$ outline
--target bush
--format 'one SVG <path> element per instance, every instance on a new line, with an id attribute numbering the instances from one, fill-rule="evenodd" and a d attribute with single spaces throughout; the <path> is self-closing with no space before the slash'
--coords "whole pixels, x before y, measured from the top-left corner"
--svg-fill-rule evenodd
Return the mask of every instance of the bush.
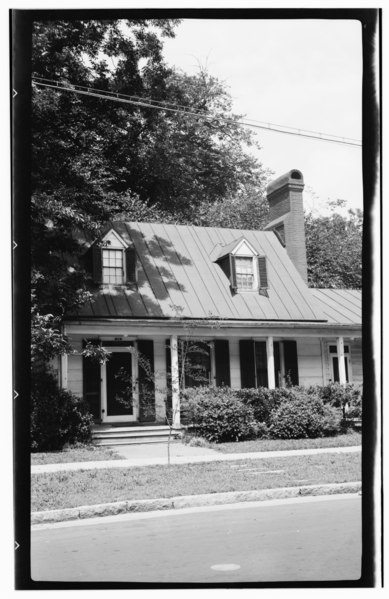
<path id="1" fill-rule="evenodd" d="M 252 408 L 255 420 L 259 423 L 269 424 L 271 412 L 280 401 L 280 397 L 273 393 L 276 391 L 263 387 L 257 388 L 249 388 L 238 390 L 236 392 L 236 396 L 246 405 Z"/>
<path id="2" fill-rule="evenodd" d="M 307 391 L 311 393 L 318 394 L 324 403 L 336 408 L 342 408 L 344 415 L 348 418 L 362 418 L 362 398 L 363 386 L 359 384 L 354 384 L 350 383 L 343 385 L 339 383 L 329 383 L 328 385 L 311 387 Z"/>
<path id="3" fill-rule="evenodd" d="M 335 435 L 340 432 L 341 418 L 341 411 L 337 409 L 325 404 L 319 396 L 312 393 L 308 393 L 300 388 L 294 388 L 289 390 L 291 391 L 291 396 L 282 399 L 278 406 L 271 412 L 269 432 L 271 437 L 283 439 L 312 438 Z"/>
<path id="4" fill-rule="evenodd" d="M 214 388 L 210 387 L 198 387 L 184 391 L 181 402 L 181 411 L 184 422 L 190 425 L 195 435 L 203 437 L 212 442 L 218 443 L 232 441 L 237 441 L 257 437 L 258 427 L 255 421 L 252 408 L 244 403 L 236 396 L 236 392 L 227 387 Z"/>
<path id="5" fill-rule="evenodd" d="M 84 443 L 90 442 L 91 436 L 91 426 L 93 422 L 93 417 L 88 411 L 84 401 L 70 392 L 58 388 L 54 375 L 46 370 L 43 370 L 33 374 L 32 381 L 32 393 L 31 398 L 32 402 L 31 419 L 31 448 L 33 452 L 59 450 L 67 444 Z"/>

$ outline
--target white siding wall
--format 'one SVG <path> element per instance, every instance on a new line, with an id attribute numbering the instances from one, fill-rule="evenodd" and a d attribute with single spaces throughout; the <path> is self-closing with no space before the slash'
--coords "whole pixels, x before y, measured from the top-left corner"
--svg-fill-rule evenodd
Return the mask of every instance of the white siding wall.
<path id="1" fill-rule="evenodd" d="M 237 389 L 241 388 L 240 363 L 239 354 L 239 339 L 234 338 L 230 338 L 229 341 L 230 363 L 230 368 L 231 388 Z"/>
<path id="2" fill-rule="evenodd" d="M 83 393 L 83 359 L 81 355 L 70 354 L 68 357 L 68 390 L 72 392 L 81 397 Z"/>
<path id="3" fill-rule="evenodd" d="M 298 357 L 299 379 L 300 385 L 307 386 L 316 384 L 321 385 L 323 384 L 323 374 L 320 339 L 314 338 L 297 338 L 297 351 Z"/>
<path id="4" fill-rule="evenodd" d="M 165 422 L 166 412 L 166 406 L 165 402 L 167 385 L 166 360 L 166 342 L 165 338 L 158 338 L 154 340 L 154 365 L 155 375 L 156 397 L 156 420 Z"/>
<path id="5" fill-rule="evenodd" d="M 352 382 L 357 383 L 363 383 L 362 356 L 362 340 L 358 339 L 349 343 L 350 347 L 351 366 L 352 376 Z"/>

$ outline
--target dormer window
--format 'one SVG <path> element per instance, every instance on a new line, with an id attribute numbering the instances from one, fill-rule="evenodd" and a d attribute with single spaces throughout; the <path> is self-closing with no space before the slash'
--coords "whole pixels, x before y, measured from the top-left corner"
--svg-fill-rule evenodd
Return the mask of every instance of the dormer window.
<path id="1" fill-rule="evenodd" d="M 132 284 L 137 282 L 137 260 L 135 248 L 132 245 L 128 246 L 115 230 L 110 230 L 100 242 L 92 246 L 93 266 L 93 278 L 96 284 L 111 286 L 115 286 L 127 284 Z"/>
<path id="2" fill-rule="evenodd" d="M 253 246 L 244 238 L 241 238 L 223 247 L 219 252 L 219 255 L 216 261 L 230 281 L 230 285 L 233 292 L 248 292 L 256 291 L 263 295 L 267 295 L 266 290 L 268 287 L 266 256 L 260 256 Z"/>
<path id="3" fill-rule="evenodd" d="M 107 249 L 103 248 L 102 251 L 102 280 L 103 284 L 112 284 L 114 285 L 123 284 L 124 280 L 124 270 L 123 249 Z"/>

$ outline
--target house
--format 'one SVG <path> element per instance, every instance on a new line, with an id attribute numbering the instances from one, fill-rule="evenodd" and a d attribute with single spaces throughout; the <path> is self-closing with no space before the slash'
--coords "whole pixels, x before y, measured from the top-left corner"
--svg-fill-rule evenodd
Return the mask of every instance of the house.
<path id="1" fill-rule="evenodd" d="M 303 174 L 294 169 L 270 184 L 267 189 L 271 220 L 264 231 L 242 230 L 129 222 L 113 223 L 101 240 L 95 240 L 88 250 L 94 280 L 93 299 L 74 316 L 67 317 L 63 327 L 77 353 L 61 357 L 61 385 L 86 398 L 97 422 L 108 424 L 166 423 L 166 398 L 172 403 L 175 427 L 180 427 L 179 397 L 180 381 L 178 349 L 180 340 L 195 339 L 206 349 L 194 356 L 212 385 L 228 385 L 234 388 L 265 386 L 272 388 L 285 385 L 287 380 L 300 385 L 325 384 L 331 381 L 362 382 L 361 295 L 358 290 L 314 289 L 308 288 L 303 209 Z M 86 343 L 99 344 L 112 353 L 105 364 L 94 363 L 81 354 Z M 125 405 L 120 399 L 120 370 L 131 382 L 132 405 Z M 151 379 L 145 362 L 155 374 Z M 144 408 L 146 394 L 149 410 Z"/>

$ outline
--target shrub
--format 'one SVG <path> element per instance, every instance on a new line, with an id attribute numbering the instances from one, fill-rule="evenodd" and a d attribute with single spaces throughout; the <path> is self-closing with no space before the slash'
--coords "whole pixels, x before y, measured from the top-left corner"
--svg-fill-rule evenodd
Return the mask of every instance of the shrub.
<path id="1" fill-rule="evenodd" d="M 91 426 L 93 422 L 93 417 L 88 411 L 86 405 L 83 400 L 66 390 L 59 389 L 54 374 L 45 370 L 33 374 L 32 383 L 31 438 L 31 451 L 49 451 L 62 449 L 66 444 L 85 443 L 89 442 L 91 438 Z"/>
<path id="2" fill-rule="evenodd" d="M 268 424 L 269 422 L 271 412 L 277 403 L 276 398 L 273 397 L 272 391 L 264 387 L 260 387 L 258 388 L 247 388 L 236 391 L 236 396 L 246 405 L 252 408 L 255 420 L 259 423 L 264 423 Z"/>
<path id="3" fill-rule="evenodd" d="M 313 438 L 333 435 L 340 432 L 341 414 L 340 410 L 325 404 L 319 396 L 312 393 L 308 393 L 300 388 L 294 388 L 291 392 L 291 396 L 282 399 L 278 406 L 271 412 L 269 432 L 271 437 L 288 439 L 297 438 Z"/>
<path id="4" fill-rule="evenodd" d="M 183 421 L 190 425 L 195 435 L 203 437 L 208 440 L 216 443 L 254 438 L 257 434 L 258 427 L 251 407 L 245 404 L 236 396 L 236 392 L 227 387 L 214 388 L 210 387 L 198 387 L 184 391 L 181 402 Z"/>
<path id="5" fill-rule="evenodd" d="M 363 386 L 359 384 L 354 384 L 350 383 L 343 385 L 339 383 L 330 383 L 327 385 L 310 387 L 308 391 L 318 395 L 322 399 L 324 403 L 336 408 L 342 408 L 344 415 L 348 418 L 362 418 L 362 396 Z"/>

